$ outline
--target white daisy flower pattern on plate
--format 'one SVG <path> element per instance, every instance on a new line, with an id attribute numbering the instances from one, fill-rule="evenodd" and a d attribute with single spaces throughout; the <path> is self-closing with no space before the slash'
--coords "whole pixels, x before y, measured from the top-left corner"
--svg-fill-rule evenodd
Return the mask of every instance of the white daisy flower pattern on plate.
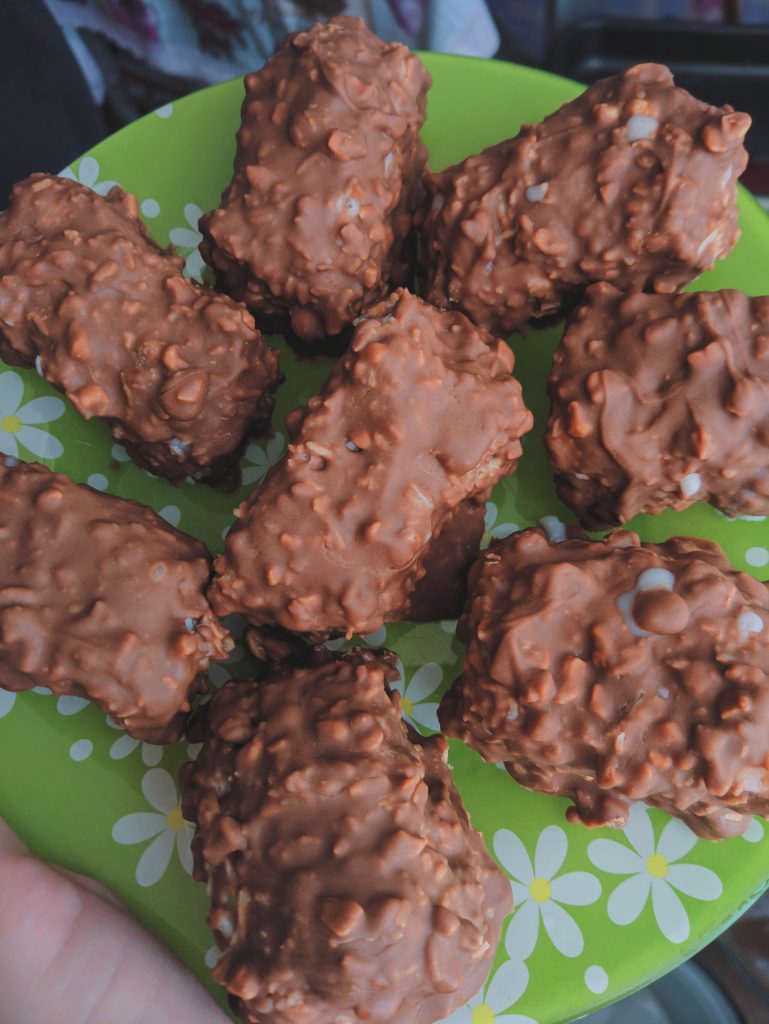
<path id="1" fill-rule="evenodd" d="M 169 523 L 172 527 L 178 527 L 181 519 L 181 511 L 178 506 L 172 505 L 167 505 L 158 510 L 158 515 Z"/>
<path id="2" fill-rule="evenodd" d="M 711 901 L 719 898 L 723 890 L 722 882 L 715 872 L 700 865 L 680 863 L 681 858 L 691 851 L 698 841 L 694 832 L 679 819 L 672 819 L 665 825 L 657 844 L 647 806 L 637 802 L 632 807 L 623 831 L 629 845 L 615 840 L 597 839 L 588 846 L 588 857 L 594 865 L 604 872 L 629 876 L 614 889 L 609 898 L 607 908 L 609 919 L 617 925 L 629 925 L 638 919 L 650 896 L 654 917 L 661 932 L 670 943 L 684 943 L 691 933 L 689 917 L 678 893 L 701 901 Z"/>
<path id="3" fill-rule="evenodd" d="M 484 550 L 492 541 L 506 538 L 519 529 L 518 525 L 514 523 L 497 523 L 499 512 L 498 508 L 495 503 L 488 501 L 486 505 L 484 517 L 484 532 L 482 536 L 480 547 Z"/>
<path id="4" fill-rule="evenodd" d="M 87 156 L 81 159 L 76 172 L 69 166 L 61 172 L 60 176 L 77 182 L 90 188 L 104 197 L 118 182 L 112 180 L 99 181 L 100 169 L 99 163 L 93 157 Z"/>
<path id="5" fill-rule="evenodd" d="M 440 1024 L 538 1024 L 531 1017 L 506 1011 L 520 999 L 528 985 L 529 975 L 528 968 L 521 960 L 507 962 L 501 965 L 487 986 L 482 987 L 466 1005 L 457 1009 Z"/>
<path id="6" fill-rule="evenodd" d="M 244 466 L 242 470 L 242 485 L 261 484 L 270 466 L 278 460 L 285 448 L 285 436 L 277 431 L 263 446 L 255 442 L 249 443 L 244 454 Z"/>
<path id="7" fill-rule="evenodd" d="M 169 772 L 162 768 L 155 767 L 146 772 L 142 779 L 141 787 L 144 797 L 157 813 L 147 812 L 132 813 L 118 820 L 111 831 L 114 842 L 124 845 L 137 844 L 152 840 L 140 856 L 135 872 L 136 882 L 142 887 L 147 888 L 157 884 L 169 867 L 175 846 L 181 866 L 188 874 L 192 873 L 191 841 L 194 827 L 183 819 L 176 785 Z"/>
<path id="8" fill-rule="evenodd" d="M 387 633 L 386 628 L 383 624 L 379 629 L 369 633 L 361 635 L 363 642 L 372 647 L 380 647 L 384 645 L 387 639 Z"/>
<path id="9" fill-rule="evenodd" d="M 769 548 L 758 546 L 753 546 L 746 550 L 744 557 L 747 564 L 755 568 L 760 568 L 769 565 Z"/>
<path id="10" fill-rule="evenodd" d="M 114 741 L 109 750 L 109 757 L 114 760 L 123 760 L 140 747 L 142 762 L 148 767 L 156 767 L 163 759 L 163 746 L 140 741 L 125 733 Z"/>
<path id="11" fill-rule="evenodd" d="M 70 717 L 85 709 L 89 703 L 88 699 L 75 695 L 69 694 L 57 697 L 56 707 L 57 713 L 64 717 Z"/>
<path id="12" fill-rule="evenodd" d="M 87 760 L 93 752 L 94 748 L 93 741 L 87 738 L 82 738 L 72 743 L 69 749 L 69 757 L 77 763 Z"/>
<path id="13" fill-rule="evenodd" d="M 116 443 L 112 445 L 111 452 L 111 456 L 116 462 L 120 463 L 129 461 L 130 457 L 125 448 L 121 445 Z"/>
<path id="14" fill-rule="evenodd" d="M 163 746 L 144 742 L 134 738 L 123 731 L 120 736 L 113 742 L 109 749 L 109 755 L 112 760 L 122 760 L 128 757 L 136 750 L 140 748 L 142 761 L 147 767 L 156 767 L 162 761 L 164 750 Z M 121 729 L 110 716 L 105 716 L 105 722 L 110 728 L 117 730 Z"/>
<path id="15" fill-rule="evenodd" d="M 187 203 L 184 208 L 184 216 L 188 226 L 173 228 L 169 233 L 169 241 L 180 250 L 185 257 L 185 273 L 190 277 L 200 280 L 205 264 L 198 247 L 203 237 L 198 229 L 198 222 L 203 212 L 200 206 L 194 203 Z"/>
<path id="16" fill-rule="evenodd" d="M 568 851 L 568 840 L 563 829 L 555 824 L 544 828 L 537 839 L 533 864 L 521 839 L 509 829 L 497 830 L 492 844 L 497 858 L 510 876 L 515 908 L 506 936 L 506 950 L 513 960 L 527 960 L 537 946 L 540 920 L 553 946 L 565 957 L 578 957 L 584 950 L 584 939 L 579 925 L 561 904 L 569 906 L 585 906 L 595 903 L 600 897 L 602 889 L 599 879 L 590 872 L 574 871 L 559 875 Z"/>
<path id="17" fill-rule="evenodd" d="M 57 710 L 59 714 L 66 715 L 74 714 L 89 703 L 82 698 L 70 696 L 64 696 L 57 699 Z M 0 719 L 6 717 L 14 707 L 18 696 L 17 692 L 0 689 Z M 51 688 L 40 686 L 31 687 L 27 692 L 49 697 L 53 696 Z M 71 704 L 68 702 L 76 702 Z"/>
<path id="18" fill-rule="evenodd" d="M 406 682 L 402 662 L 398 662 L 399 679 L 389 685 L 401 694 L 401 708 L 403 716 L 419 733 L 426 729 L 436 732 L 440 729 L 437 717 L 438 702 L 426 699 L 433 695 L 443 680 L 443 669 L 437 663 L 427 662 L 415 671 Z"/>
<path id="19" fill-rule="evenodd" d="M 17 695 L 16 692 L 0 689 L 0 719 L 2 719 L 10 713 L 15 704 Z"/>
<path id="20" fill-rule="evenodd" d="M 160 205 L 154 198 L 145 198 L 140 205 L 140 210 L 144 218 L 153 219 L 160 214 Z"/>
<path id="21" fill-rule="evenodd" d="M 21 448 L 25 449 L 35 457 L 50 460 L 60 458 L 64 450 L 60 440 L 39 427 L 57 420 L 65 413 L 65 404 L 60 398 L 53 396 L 40 396 L 22 405 L 24 394 L 24 382 L 19 374 L 11 370 L 0 373 L 0 453 L 19 459 Z"/>
<path id="22" fill-rule="evenodd" d="M 762 841 L 764 837 L 764 826 L 760 818 L 754 817 L 747 829 L 742 835 L 743 839 L 750 843 L 757 843 Z"/>

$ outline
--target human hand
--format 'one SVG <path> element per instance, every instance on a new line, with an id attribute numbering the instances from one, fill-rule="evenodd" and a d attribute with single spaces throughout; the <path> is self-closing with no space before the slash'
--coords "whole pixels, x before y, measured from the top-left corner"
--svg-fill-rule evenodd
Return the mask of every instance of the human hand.
<path id="1" fill-rule="evenodd" d="M 174 956 L 154 937 L 145 931 L 113 895 L 93 880 L 48 865 L 33 857 L 0 817 L 0 1024 L 226 1024 L 226 1018 L 202 987 Z"/>

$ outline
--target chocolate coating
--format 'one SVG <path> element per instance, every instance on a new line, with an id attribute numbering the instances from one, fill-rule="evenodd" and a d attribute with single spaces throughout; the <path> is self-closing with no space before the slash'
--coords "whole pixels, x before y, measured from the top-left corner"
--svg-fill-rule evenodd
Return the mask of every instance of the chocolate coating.
<path id="1" fill-rule="evenodd" d="M 508 772 L 525 787 L 569 797 L 575 803 L 566 816 L 589 825 L 624 825 L 631 803 L 640 799 L 683 819 L 698 834 L 711 840 L 744 832 L 754 814 L 769 816 L 769 588 L 746 574 L 734 571 L 717 545 L 703 539 L 676 537 L 663 544 L 641 544 L 636 534 L 617 530 L 601 541 L 591 541 L 576 531 L 563 543 L 551 543 L 539 528 L 517 533 L 484 552 L 471 571 L 468 602 L 457 633 L 468 643 L 462 674 L 441 703 L 438 716 L 445 732 L 463 739 L 490 761 L 505 762 Z"/>
<path id="2" fill-rule="evenodd" d="M 229 683 L 212 699 L 209 733 L 197 761 L 182 768 L 183 812 L 198 825 L 193 845 L 196 878 L 208 882 L 213 907 L 208 919 L 222 953 L 213 976 L 230 991 L 232 1006 L 246 1024 L 397 1024 L 428 1024 L 450 1013 L 478 989 L 490 969 L 504 916 L 512 910 L 511 887 L 469 822 L 446 761 L 447 745 L 443 737 L 421 738 L 401 720 L 399 697 L 384 686 L 397 675 L 391 653 L 357 649 L 310 668 L 280 669 L 263 683 Z"/>
<path id="3" fill-rule="evenodd" d="M 427 179 L 429 203 L 421 250 L 426 298 L 438 306 L 454 306 L 497 335 L 521 329 L 528 319 L 553 313 L 591 282 L 607 279 L 626 291 L 674 292 L 726 254 L 737 241 L 736 181 L 748 159 L 742 141 L 751 122 L 748 115 L 704 104 L 674 85 L 670 70 L 661 65 L 643 64 L 596 83 L 539 124 L 524 126 L 518 135 Z"/>
<path id="4" fill-rule="evenodd" d="M 71 180 L 36 173 L 13 189 L 10 206 L 0 217 L 0 356 L 10 364 L 32 367 L 69 398 L 82 416 L 102 418 L 138 465 L 178 483 L 191 474 L 197 479 L 223 480 L 229 487 L 236 483 L 238 454 L 246 431 L 267 429 L 273 405 L 271 394 L 279 380 L 277 353 L 266 347 L 246 308 L 181 275 L 184 261 L 159 247 L 146 233 L 135 197 L 115 187 L 106 198 Z"/>
<path id="5" fill-rule="evenodd" d="M 424 574 L 418 581 L 409 599 L 409 620 L 418 622 L 457 618 L 461 612 L 466 598 L 468 572 L 478 554 L 484 530 L 485 500 L 468 499 L 459 505 L 428 549 L 424 559 Z"/>
<path id="6" fill-rule="evenodd" d="M 209 553 L 201 543 L 171 527 L 151 509 L 77 484 L 36 464 L 13 465 L 0 458 L 0 685 L 14 692 L 44 685 L 57 694 L 72 694 L 92 700 L 134 737 L 156 743 L 178 740 L 192 694 L 205 688 L 201 676 L 212 659 L 226 659 L 233 642 L 213 615 L 203 593 L 211 568 Z"/>
<path id="7" fill-rule="evenodd" d="M 425 96 L 431 80 L 417 56 L 401 44 L 381 42 L 359 19 L 341 16 L 288 37 L 263 69 L 247 76 L 232 182 L 223 194 L 220 207 L 201 218 L 202 252 L 230 294 L 245 301 L 260 318 L 287 318 L 299 339 L 313 342 L 338 333 L 368 306 L 385 297 L 393 285 L 407 283 L 409 263 L 407 241 L 415 211 L 422 206 L 426 151 L 418 137 L 425 115 Z"/>
<path id="8" fill-rule="evenodd" d="M 589 287 L 582 304 L 569 321 L 550 374 L 551 411 L 545 440 L 555 472 L 559 495 L 589 528 L 624 522 L 641 512 L 657 513 L 666 508 L 682 509 L 697 501 L 708 501 L 729 514 L 769 515 L 769 297 L 751 298 L 735 290 L 672 296 L 636 294 L 625 296 L 606 283 Z"/>
<path id="9" fill-rule="evenodd" d="M 313 633 L 367 633 L 408 615 L 410 594 L 425 571 L 425 560 L 435 539 L 467 498 L 481 503 L 498 480 L 514 470 L 521 452 L 519 437 L 532 427 L 532 416 L 524 407 L 519 383 L 512 377 L 513 357 L 509 347 L 476 328 L 461 314 L 438 311 L 404 290 L 398 290 L 385 302 L 372 308 L 358 325 L 347 353 L 336 365 L 320 394 L 286 420 L 291 440 L 286 456 L 269 470 L 264 482 L 236 512 L 238 519 L 228 535 L 209 596 L 218 614 L 240 611 L 255 625 L 275 623 L 293 631 Z"/>

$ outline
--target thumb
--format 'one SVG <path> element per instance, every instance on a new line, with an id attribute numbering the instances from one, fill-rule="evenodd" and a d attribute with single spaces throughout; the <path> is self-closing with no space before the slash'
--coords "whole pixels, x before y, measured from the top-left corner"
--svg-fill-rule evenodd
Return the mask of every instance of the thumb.
<path id="1" fill-rule="evenodd" d="M 0 1024 L 47 1024 L 54 1020 L 88 1024 L 226 1024 L 226 1017 L 196 980 L 157 939 L 144 930 L 135 919 L 93 890 L 97 883 L 82 884 L 77 877 L 55 869 L 34 858 L 0 818 L 0 990 L 2 997 Z"/>
<path id="2" fill-rule="evenodd" d="M 82 888 L 90 891 L 126 914 L 130 916 L 130 912 L 125 906 L 110 890 L 94 879 L 61 867 L 57 865 L 50 865 L 51 869 L 58 872 Z M 0 862 L 16 857 L 31 856 L 27 847 L 13 831 L 4 819 L 0 816 Z"/>
<path id="3" fill-rule="evenodd" d="M 28 852 L 27 848 L 23 843 L 10 828 L 4 819 L 0 816 L 0 861 L 6 858 L 26 855 Z"/>

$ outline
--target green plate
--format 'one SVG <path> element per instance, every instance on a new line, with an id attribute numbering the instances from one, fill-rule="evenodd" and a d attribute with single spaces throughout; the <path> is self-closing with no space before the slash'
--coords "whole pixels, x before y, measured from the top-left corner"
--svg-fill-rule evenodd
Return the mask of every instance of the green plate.
<path id="1" fill-rule="evenodd" d="M 564 821 L 565 801 L 524 791 L 500 770 L 457 743 L 451 743 L 456 780 L 474 820 L 512 881 L 517 909 L 505 928 L 490 984 L 450 1019 L 457 1024 L 554 1024 L 574 1018 L 642 986 L 690 956 L 731 922 L 767 886 L 769 840 L 764 823 L 755 820 L 746 836 L 713 844 L 699 840 L 681 823 L 637 804 L 625 831 L 589 830 Z M 0 691 L 0 811 L 38 854 L 105 881 L 207 984 L 214 943 L 205 925 L 206 891 L 189 878 L 191 829 L 178 815 L 177 768 L 193 751 L 183 744 L 165 749 L 138 743 L 109 726 L 103 714 L 79 699 L 32 692 L 16 696 Z M 67 172 L 102 193 L 115 181 L 138 195 L 143 214 L 158 241 L 178 245 L 192 274 L 201 272 L 196 224 L 200 212 L 214 206 L 229 177 L 243 85 L 236 81 L 200 92 L 152 114 L 102 142 Z M 86 423 L 34 373 L 0 367 L 0 449 L 27 459 L 37 457 L 81 482 L 150 504 L 169 520 L 219 550 L 238 496 L 222 496 L 199 484 L 177 489 L 133 466 L 99 423 Z M 521 122 L 537 120 L 580 91 L 573 83 L 517 66 L 428 54 L 424 59 L 434 78 L 424 136 L 436 169 L 516 132 Z M 560 330 L 550 328 L 513 341 L 526 401 L 538 417 L 537 429 L 524 440 L 524 456 L 516 476 L 498 487 L 488 508 L 487 534 L 498 537 L 550 515 L 571 519 L 556 498 L 540 439 L 546 408 L 544 379 Z M 436 726 L 436 702 L 457 673 L 462 652 L 452 623 L 390 625 L 364 641 L 394 647 L 403 662 L 404 711 L 423 732 Z M 706 505 L 682 513 L 640 518 L 632 525 L 649 541 L 690 532 L 717 540 L 738 569 L 769 576 L 769 521 L 729 521 Z M 743 191 L 740 196 L 742 239 L 733 254 L 697 284 L 769 293 L 769 223 L 755 201 Z M 316 390 L 329 370 L 328 360 L 298 361 L 287 351 L 282 362 L 288 378 L 279 395 L 273 439 L 251 444 L 244 459 L 244 481 L 252 487 L 284 449 L 283 417 Z M 249 671 L 240 646 L 229 663 L 211 671 L 213 685 Z"/>

